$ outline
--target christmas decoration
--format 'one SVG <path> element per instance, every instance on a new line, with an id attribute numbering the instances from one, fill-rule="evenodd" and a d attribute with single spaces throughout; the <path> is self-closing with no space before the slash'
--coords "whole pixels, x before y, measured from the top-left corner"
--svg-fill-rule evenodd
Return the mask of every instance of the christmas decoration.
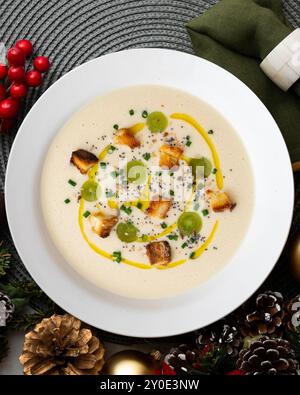
<path id="1" fill-rule="evenodd" d="M 33 59 L 33 70 L 28 70 L 30 62 L 29 58 L 32 54 L 33 50 L 32 44 L 29 40 L 24 39 L 17 41 L 14 47 L 10 48 L 7 52 L 7 64 L 0 63 L 0 133 L 8 133 L 13 126 L 15 118 L 16 118 L 21 106 L 21 101 L 26 95 L 28 91 L 28 87 L 37 87 L 41 84 L 43 79 L 42 74 L 48 71 L 50 67 L 49 59 L 44 56 L 38 56 Z"/>
<path id="2" fill-rule="evenodd" d="M 222 320 L 217 323 L 209 327 L 205 328 L 201 330 L 198 337 L 197 342 L 200 348 L 204 347 L 208 345 L 212 348 L 225 348 L 229 354 L 234 356 L 238 354 L 243 345 L 243 339 L 239 331 L 236 326 L 228 322 L 228 323 Z"/>
<path id="3" fill-rule="evenodd" d="M 259 335 L 271 335 L 279 333 L 282 329 L 283 319 L 284 315 L 283 306 L 283 296 L 278 292 L 267 291 L 267 292 L 262 293 L 257 296 L 255 302 L 253 309 L 250 313 L 245 316 L 244 320 L 241 324 L 241 333 L 245 336 L 249 336 L 253 337 Z"/>
<path id="4" fill-rule="evenodd" d="M 102 373 L 108 375 L 144 375 L 157 374 L 160 370 L 160 364 L 150 355 L 139 351 L 131 350 L 124 350 L 113 355 L 104 365 Z"/>
<path id="5" fill-rule="evenodd" d="M 52 317 L 43 319 L 33 330 L 25 335 L 25 340 L 22 353 L 20 357 L 20 362 L 22 363 L 25 375 L 98 375 L 104 364 L 104 347 L 96 336 L 93 335 L 91 329 L 84 326 L 80 320 L 68 314 L 63 315 L 53 315 Z"/>
<path id="6" fill-rule="evenodd" d="M 0 326 L 6 326 L 8 322 L 12 319 L 15 308 L 15 307 L 11 300 L 7 295 L 0 291 Z"/>
<path id="7" fill-rule="evenodd" d="M 1 241 L 0 244 L 0 277 L 4 276 L 6 273 L 6 271 L 9 267 L 10 260 L 11 256 L 7 249 L 5 247 L 3 241 Z"/>
<path id="8" fill-rule="evenodd" d="M 297 233 L 289 244 L 288 249 L 288 254 L 290 271 L 295 280 L 299 283 L 300 283 L 300 233 Z"/>
<path id="9" fill-rule="evenodd" d="M 249 349 L 245 349 L 240 352 L 238 361 L 237 362 L 237 368 L 243 371 L 248 375 L 296 375 L 298 364 L 295 358 L 295 353 L 289 341 L 278 338 L 271 338 L 264 336 L 254 342 L 250 345 Z"/>
<path id="10" fill-rule="evenodd" d="M 286 323 L 288 330 L 292 331 L 294 332 L 299 330 L 300 328 L 300 295 L 298 295 L 289 302 L 287 306 L 287 312 L 286 317 L 287 323 Z"/>

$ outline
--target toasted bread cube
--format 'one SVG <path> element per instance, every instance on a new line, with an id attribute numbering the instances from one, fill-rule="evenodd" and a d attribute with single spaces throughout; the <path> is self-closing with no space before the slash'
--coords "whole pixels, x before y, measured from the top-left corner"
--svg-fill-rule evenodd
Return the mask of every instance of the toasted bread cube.
<path id="1" fill-rule="evenodd" d="M 179 166 L 179 160 L 183 153 L 183 149 L 181 147 L 175 146 L 166 145 L 162 145 L 160 148 L 160 160 L 159 165 L 162 167 L 166 167 L 170 169 L 175 166 Z"/>
<path id="2" fill-rule="evenodd" d="M 231 200 L 226 192 L 217 191 L 215 192 L 211 190 L 207 190 L 206 193 L 212 209 L 215 212 L 222 212 L 228 209 L 231 210 L 236 206 Z"/>
<path id="3" fill-rule="evenodd" d="M 105 215 L 101 212 L 94 212 L 89 216 L 89 220 L 91 224 L 93 232 L 100 236 L 101 238 L 105 238 L 109 236 L 111 231 L 118 221 L 118 216 L 110 215 Z"/>
<path id="4" fill-rule="evenodd" d="M 115 136 L 115 143 L 121 145 L 126 145 L 130 147 L 132 149 L 139 147 L 140 147 L 140 143 L 135 137 L 129 130 L 124 128 L 125 129 L 119 129 L 116 135 Z"/>
<path id="5" fill-rule="evenodd" d="M 81 174 L 86 174 L 92 167 L 98 163 L 98 158 L 92 153 L 88 151 L 81 149 L 78 150 L 73 152 L 71 157 L 70 162 L 78 168 Z"/>
<path id="6" fill-rule="evenodd" d="M 146 247 L 146 251 L 147 255 L 149 258 L 151 265 L 167 265 L 171 260 L 171 249 L 170 244 L 166 241 L 155 241 L 157 242 L 153 242 L 149 243 Z"/>
<path id="7" fill-rule="evenodd" d="M 150 203 L 148 210 L 148 214 L 153 217 L 157 217 L 162 219 L 166 218 L 167 214 L 170 209 L 172 205 L 172 204 L 171 200 L 166 199 L 164 200 L 152 200 Z"/>

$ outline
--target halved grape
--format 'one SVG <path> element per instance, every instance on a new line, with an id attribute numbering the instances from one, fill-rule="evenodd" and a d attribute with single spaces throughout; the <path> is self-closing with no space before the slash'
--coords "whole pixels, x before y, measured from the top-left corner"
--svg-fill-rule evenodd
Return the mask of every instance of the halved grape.
<path id="1" fill-rule="evenodd" d="M 94 181 L 88 180 L 90 181 L 86 181 L 82 186 L 81 191 L 81 195 L 83 199 L 89 202 L 92 202 L 97 200 L 99 195 L 99 191 L 100 187 L 98 183 Z"/>
<path id="2" fill-rule="evenodd" d="M 157 111 L 149 114 L 147 120 L 147 125 L 150 131 L 154 133 L 158 133 L 162 132 L 167 128 L 168 124 L 168 120 L 166 116 L 161 112 L 157 112 Z"/>
<path id="3" fill-rule="evenodd" d="M 133 224 L 126 222 L 128 223 L 119 223 L 116 229 L 116 232 L 119 239 L 124 242 L 129 243 L 133 242 L 138 239 L 137 234 L 138 230 L 137 229 Z"/>
<path id="4" fill-rule="evenodd" d="M 132 182 L 136 184 L 143 184 L 146 182 L 148 173 L 147 168 L 143 162 L 138 160 L 134 160 L 127 163 L 127 167 L 126 171 L 127 177 L 128 182 Z"/>
<path id="5" fill-rule="evenodd" d="M 199 174 L 203 174 L 203 173 L 200 172 L 204 172 L 204 176 L 204 177 L 208 178 L 212 171 L 212 165 L 209 159 L 205 158 L 206 157 L 202 157 L 200 158 L 192 158 L 189 163 L 189 167 L 190 165 L 192 168 L 192 174 L 194 178 L 196 178 L 197 172 L 197 168 L 199 168 Z"/>
<path id="6" fill-rule="evenodd" d="M 202 227 L 202 222 L 201 218 L 199 214 L 195 212 L 185 212 L 180 215 L 180 216 L 177 223 L 178 228 L 181 235 L 190 236 L 190 235 L 199 233 Z"/>

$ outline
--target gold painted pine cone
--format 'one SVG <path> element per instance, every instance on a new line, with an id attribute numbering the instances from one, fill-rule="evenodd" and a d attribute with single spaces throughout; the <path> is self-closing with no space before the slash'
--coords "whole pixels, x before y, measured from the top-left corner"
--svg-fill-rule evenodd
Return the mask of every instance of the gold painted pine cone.
<path id="1" fill-rule="evenodd" d="M 63 315 L 54 315 L 49 318 L 44 319 L 30 332 L 26 334 L 22 353 L 19 359 L 23 367 L 24 375 L 98 375 L 104 364 L 104 347 L 97 337 L 93 336 L 91 330 L 84 326 L 80 320 L 68 314 Z"/>

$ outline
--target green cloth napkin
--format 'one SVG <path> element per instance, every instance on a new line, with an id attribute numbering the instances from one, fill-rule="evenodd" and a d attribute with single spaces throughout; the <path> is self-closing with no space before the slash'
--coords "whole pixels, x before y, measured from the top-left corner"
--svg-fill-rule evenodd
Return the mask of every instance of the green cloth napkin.
<path id="1" fill-rule="evenodd" d="M 213 62 L 229 71 L 241 80 L 261 99 L 275 119 L 284 137 L 295 169 L 300 159 L 300 82 L 298 81 L 288 92 L 284 92 L 266 76 L 259 66 L 262 60 L 293 30 L 287 22 L 283 13 L 281 0 L 222 0 L 200 16 L 189 22 L 187 26 L 193 45 L 195 53 L 199 56 Z"/>

